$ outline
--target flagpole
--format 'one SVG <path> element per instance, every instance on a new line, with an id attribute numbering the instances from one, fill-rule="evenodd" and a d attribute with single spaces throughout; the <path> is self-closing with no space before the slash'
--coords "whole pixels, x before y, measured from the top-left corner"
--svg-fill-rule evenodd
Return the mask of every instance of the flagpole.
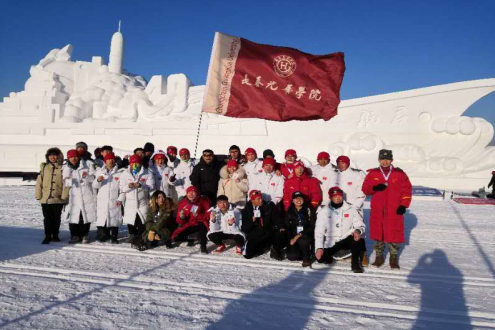
<path id="1" fill-rule="evenodd" d="M 198 128 L 196 142 L 194 153 L 194 158 L 196 158 L 196 156 L 198 145 L 200 134 L 201 125 L 202 121 L 203 111 L 201 111 L 200 115 Z"/>

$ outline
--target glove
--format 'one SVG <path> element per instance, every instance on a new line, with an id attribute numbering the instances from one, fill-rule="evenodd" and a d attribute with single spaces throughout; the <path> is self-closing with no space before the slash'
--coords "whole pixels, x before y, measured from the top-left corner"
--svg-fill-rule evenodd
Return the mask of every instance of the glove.
<path id="1" fill-rule="evenodd" d="M 404 215 L 406 212 L 406 207 L 401 205 L 400 205 L 397 210 L 396 213 L 399 215 Z"/>
<path id="2" fill-rule="evenodd" d="M 387 187 L 387 185 L 383 184 L 379 184 L 373 187 L 373 191 L 384 191 Z"/>
<path id="3" fill-rule="evenodd" d="M 150 230 L 148 234 L 148 241 L 154 241 L 155 239 L 155 232 L 152 230 Z"/>

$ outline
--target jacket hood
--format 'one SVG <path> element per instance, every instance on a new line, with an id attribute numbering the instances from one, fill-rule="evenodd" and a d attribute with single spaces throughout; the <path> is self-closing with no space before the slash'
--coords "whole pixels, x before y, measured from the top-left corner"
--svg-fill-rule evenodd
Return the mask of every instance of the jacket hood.
<path id="1" fill-rule="evenodd" d="M 229 174 L 227 169 L 227 165 L 226 165 L 222 167 L 220 171 L 220 177 L 223 179 L 227 179 L 229 178 Z M 238 179 L 241 180 L 245 178 L 246 177 L 246 173 L 244 169 L 241 167 L 240 167 L 234 172 L 238 174 Z"/>

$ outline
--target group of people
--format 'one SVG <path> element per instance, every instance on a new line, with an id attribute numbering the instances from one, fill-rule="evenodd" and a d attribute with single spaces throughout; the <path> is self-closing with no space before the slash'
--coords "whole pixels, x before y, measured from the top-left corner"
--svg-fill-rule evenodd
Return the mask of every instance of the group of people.
<path id="1" fill-rule="evenodd" d="M 210 240 L 216 247 L 213 253 L 221 253 L 227 249 L 226 241 L 233 241 L 236 253 L 250 259 L 270 250 L 270 257 L 277 260 L 300 260 L 304 268 L 315 262 L 331 263 L 338 254 L 351 255 L 351 270 L 360 274 L 368 263 L 365 240 L 366 231 L 375 243 L 376 259 L 372 265 L 380 267 L 385 263 L 384 252 L 387 242 L 390 255 L 390 268 L 399 269 L 399 244 L 404 242 L 404 215 L 411 202 L 412 187 L 406 173 L 392 165 L 393 157 L 391 150 L 381 149 L 378 156 L 379 166 L 366 172 L 350 167 L 350 159 L 343 155 L 336 159 L 336 165 L 330 164 L 330 154 L 321 151 L 317 156 L 317 165 L 309 166 L 299 159 L 295 150 L 290 149 L 285 152 L 285 161 L 278 163 L 272 150 L 265 150 L 261 159 L 253 148 L 247 148 L 243 154 L 238 146 L 231 146 L 228 155 L 216 155 L 209 148 L 203 151 L 199 162 L 191 158 L 189 150 L 170 146 L 164 151 L 155 149 L 153 144 L 148 143 L 122 159 L 114 155 L 112 146 L 104 146 L 95 150 L 95 159 L 89 152 L 86 143 L 78 142 L 75 149 L 68 150 L 66 161 L 59 148 L 50 148 L 46 154 L 46 161 L 41 164 L 35 192 L 37 200 L 41 203 L 44 219 L 45 237 L 42 243 L 58 242 L 61 219 L 68 221 L 71 237 L 69 244 L 88 243 L 91 223 L 97 223 L 97 241 L 119 244 L 118 231 L 122 224 L 127 225 L 129 235 L 126 240 L 136 249 L 143 250 L 162 244 L 171 249 L 182 241 L 193 247 L 199 240 L 201 253 L 208 253 L 207 244 Z M 363 218 L 363 205 L 367 194 L 372 196 L 368 231 Z"/>

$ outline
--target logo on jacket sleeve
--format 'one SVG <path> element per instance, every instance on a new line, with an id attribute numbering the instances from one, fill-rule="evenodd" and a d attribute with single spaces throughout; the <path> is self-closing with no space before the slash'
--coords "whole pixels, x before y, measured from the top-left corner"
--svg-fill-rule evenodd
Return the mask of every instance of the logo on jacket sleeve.
<path id="1" fill-rule="evenodd" d="M 347 218 L 349 217 L 349 214 L 344 214 L 344 217 Z"/>
<path id="2" fill-rule="evenodd" d="M 145 178 L 141 178 L 140 180 L 141 182 L 145 182 L 147 180 Z"/>
<path id="3" fill-rule="evenodd" d="M 115 177 L 114 180 L 117 181 L 120 179 L 117 177 Z"/>
<path id="4" fill-rule="evenodd" d="M 351 182 L 346 183 L 349 185 L 350 185 L 354 184 Z"/>
<path id="5" fill-rule="evenodd" d="M 275 186 L 275 183 L 271 183 L 272 186 Z"/>
<path id="6" fill-rule="evenodd" d="M 323 180 L 327 180 L 327 177 L 323 177 Z"/>

